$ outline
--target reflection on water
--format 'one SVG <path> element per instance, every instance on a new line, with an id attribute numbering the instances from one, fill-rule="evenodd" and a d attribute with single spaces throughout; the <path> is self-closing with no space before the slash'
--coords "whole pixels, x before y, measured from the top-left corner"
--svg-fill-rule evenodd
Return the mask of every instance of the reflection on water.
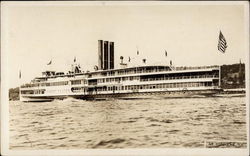
<path id="1" fill-rule="evenodd" d="M 121 100 L 99 101 L 66 100 L 41 103 L 23 103 L 18 101 L 10 102 L 10 149 L 75 149 L 98 148 L 154 148 L 193 147 L 204 148 L 204 142 L 212 140 L 219 141 L 246 141 L 246 119 L 245 121 L 246 112 L 245 97 L 236 97 L 232 98 L 191 98 L 147 100 Z"/>

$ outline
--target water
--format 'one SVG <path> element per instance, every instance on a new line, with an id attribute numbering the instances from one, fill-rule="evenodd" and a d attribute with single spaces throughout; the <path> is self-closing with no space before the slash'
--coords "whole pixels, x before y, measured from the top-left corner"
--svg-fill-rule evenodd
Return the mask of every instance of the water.
<path id="1" fill-rule="evenodd" d="M 241 141 L 246 142 L 247 135 L 246 128 L 246 110 L 245 97 L 221 98 L 190 98 L 147 100 L 121 100 L 99 101 L 68 100 L 39 103 L 23 103 L 19 101 L 10 101 L 10 149 L 82 149 L 105 148 L 173 148 L 177 147 L 192 148 L 204 148 L 204 143 L 211 140 L 222 141 Z"/>

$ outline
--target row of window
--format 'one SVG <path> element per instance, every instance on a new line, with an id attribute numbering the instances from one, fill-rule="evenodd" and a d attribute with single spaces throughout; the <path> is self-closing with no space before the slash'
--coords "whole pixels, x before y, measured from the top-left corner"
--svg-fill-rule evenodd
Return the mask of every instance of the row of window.
<path id="1" fill-rule="evenodd" d="M 100 91 L 108 91 L 125 90 L 132 90 L 149 89 L 170 88 L 180 88 L 197 87 L 205 87 L 214 86 L 218 86 L 218 82 L 214 83 L 210 82 L 188 82 L 186 83 L 177 83 L 159 84 L 142 85 L 138 85 L 120 86 L 113 86 L 98 88 L 95 90 Z"/>
<path id="2" fill-rule="evenodd" d="M 54 94 L 65 93 L 71 91 L 68 89 L 62 89 L 58 90 L 47 90 L 46 93 L 49 94 Z"/>
<path id="3" fill-rule="evenodd" d="M 24 90 L 26 91 L 21 91 L 21 94 L 34 94 L 34 91 L 32 90 Z"/>
<path id="4" fill-rule="evenodd" d="M 32 84 L 26 84 L 20 87 L 23 88 L 35 87 L 42 86 L 57 86 L 68 85 L 68 81 L 62 81 L 60 82 L 56 82 L 46 83 L 42 83 L 38 84 L 40 83 Z"/>
<path id="5" fill-rule="evenodd" d="M 196 76 L 172 76 L 168 77 L 154 78 L 145 78 L 140 80 L 143 81 L 151 81 L 164 80 L 168 80 L 183 79 L 188 79 L 203 78 L 218 78 L 218 75 L 198 75 Z"/>
<path id="6" fill-rule="evenodd" d="M 69 82 L 67 81 L 62 81 L 60 82 L 53 82 L 49 83 L 31 84 L 23 86 L 21 87 L 24 88 L 31 87 L 46 86 L 59 86 L 68 85 Z M 87 81 L 85 80 L 75 80 L 71 81 L 71 84 L 74 85 L 78 85 L 84 83 L 82 84 L 87 84 Z"/>
<path id="7" fill-rule="evenodd" d="M 208 75 L 204 75 L 190 76 L 167 76 L 155 78 L 141 78 L 141 80 L 139 76 L 124 77 L 118 78 L 114 78 L 98 79 L 97 82 L 99 83 L 112 82 L 129 81 L 137 80 L 144 81 L 149 81 L 166 80 L 182 79 L 186 79 L 203 78 L 214 78 L 219 76 L 217 75 L 212 75 L 206 74 Z"/>
<path id="8" fill-rule="evenodd" d="M 87 88 L 81 87 L 73 87 L 75 88 L 71 88 L 71 91 L 76 93 L 79 92 L 84 92 L 88 89 Z"/>
<path id="9" fill-rule="evenodd" d="M 25 88 L 34 87 L 38 87 L 39 86 L 38 82 L 37 84 L 25 84 L 21 86 L 21 88 Z"/>
<path id="10" fill-rule="evenodd" d="M 112 71 L 99 73 L 90 74 L 89 77 L 98 76 L 108 76 L 123 75 L 131 74 L 144 73 L 160 72 L 163 71 L 170 71 L 170 68 L 168 67 L 150 67 L 152 68 L 148 67 L 150 68 L 146 67 L 148 68 L 135 68 L 123 70 L 116 71 Z"/>
<path id="11" fill-rule="evenodd" d="M 134 74 L 139 73 L 146 73 L 159 72 L 166 71 L 170 71 L 170 68 L 166 67 L 162 68 L 158 68 L 150 69 L 134 69 L 126 70 L 118 71 L 117 74 L 120 75 Z"/>
<path id="12" fill-rule="evenodd" d="M 72 83 L 70 84 L 74 85 L 78 85 L 82 83 L 82 80 L 74 80 L 70 82 Z"/>
<path id="13" fill-rule="evenodd" d="M 23 90 L 22 89 L 21 94 L 44 94 L 45 90 L 43 89 L 39 89 L 37 90 Z"/>
<path id="14" fill-rule="evenodd" d="M 140 77 L 138 76 L 132 76 L 130 77 L 125 77 L 117 78 L 113 78 L 99 79 L 97 81 L 98 83 L 113 82 L 128 81 L 128 80 L 131 81 L 136 80 L 140 80 Z"/>
<path id="15" fill-rule="evenodd" d="M 112 87 L 108 87 L 107 89 L 108 91 L 115 90 L 134 90 L 145 89 L 149 89 L 166 88 L 182 88 L 193 87 L 210 86 L 219 85 L 211 82 L 192 82 L 190 83 L 175 83 L 163 84 L 159 84 L 153 85 L 155 84 L 145 85 L 138 85 L 124 86 L 116 87 L 118 86 Z"/>
<path id="16" fill-rule="evenodd" d="M 45 83 L 41 83 L 40 86 L 57 86 L 68 85 L 68 81 L 60 81 L 62 82 L 57 82 Z"/>

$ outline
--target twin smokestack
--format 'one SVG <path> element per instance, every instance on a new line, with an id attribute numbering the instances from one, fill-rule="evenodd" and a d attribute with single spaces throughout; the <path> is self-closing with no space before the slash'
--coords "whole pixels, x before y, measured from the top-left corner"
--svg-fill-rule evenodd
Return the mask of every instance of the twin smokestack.
<path id="1" fill-rule="evenodd" d="M 114 69 L 114 42 L 105 41 L 101 40 L 98 40 L 98 69 L 105 70 L 110 69 Z"/>

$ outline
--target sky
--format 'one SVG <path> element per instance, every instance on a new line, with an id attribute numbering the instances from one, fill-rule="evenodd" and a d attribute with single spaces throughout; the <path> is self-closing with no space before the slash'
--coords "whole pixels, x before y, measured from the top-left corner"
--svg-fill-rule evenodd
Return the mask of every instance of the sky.
<path id="1" fill-rule="evenodd" d="M 10 88 L 19 86 L 22 83 L 30 82 L 35 76 L 41 76 L 41 72 L 52 69 L 58 71 L 69 71 L 75 56 L 84 71 L 88 70 L 93 72 L 93 67 L 97 65 L 98 43 L 99 39 L 113 41 L 115 45 L 115 68 L 119 68 L 120 56 L 124 56 L 124 62 L 127 62 L 128 57 L 134 58 L 130 65 L 132 66 L 142 63 L 141 59 L 146 58 L 148 65 L 169 65 L 170 59 L 175 66 L 193 66 L 216 65 L 239 63 L 240 58 L 243 63 L 247 61 L 246 54 L 246 18 L 244 14 L 244 5 L 213 4 L 205 5 L 200 3 L 195 5 L 187 4 L 171 5 L 163 2 L 152 5 L 141 3 L 133 4 L 132 2 L 123 4 L 115 3 L 110 6 L 108 2 L 104 3 L 83 5 L 75 5 L 39 4 L 32 5 L 24 3 L 17 5 L 5 2 L 1 11 L 3 23 L 2 32 L 4 43 L 2 52 L 7 55 L 2 55 L 8 69 L 9 83 Z M 224 55 L 217 50 L 218 38 L 220 30 L 226 39 L 228 46 Z M 22 74 L 22 78 L 19 80 L 19 70 Z M 52 59 L 52 64 L 48 66 L 47 63 Z M 139 56 L 135 55 L 138 49 Z M 166 58 L 165 54 L 165 49 L 168 54 Z"/>

